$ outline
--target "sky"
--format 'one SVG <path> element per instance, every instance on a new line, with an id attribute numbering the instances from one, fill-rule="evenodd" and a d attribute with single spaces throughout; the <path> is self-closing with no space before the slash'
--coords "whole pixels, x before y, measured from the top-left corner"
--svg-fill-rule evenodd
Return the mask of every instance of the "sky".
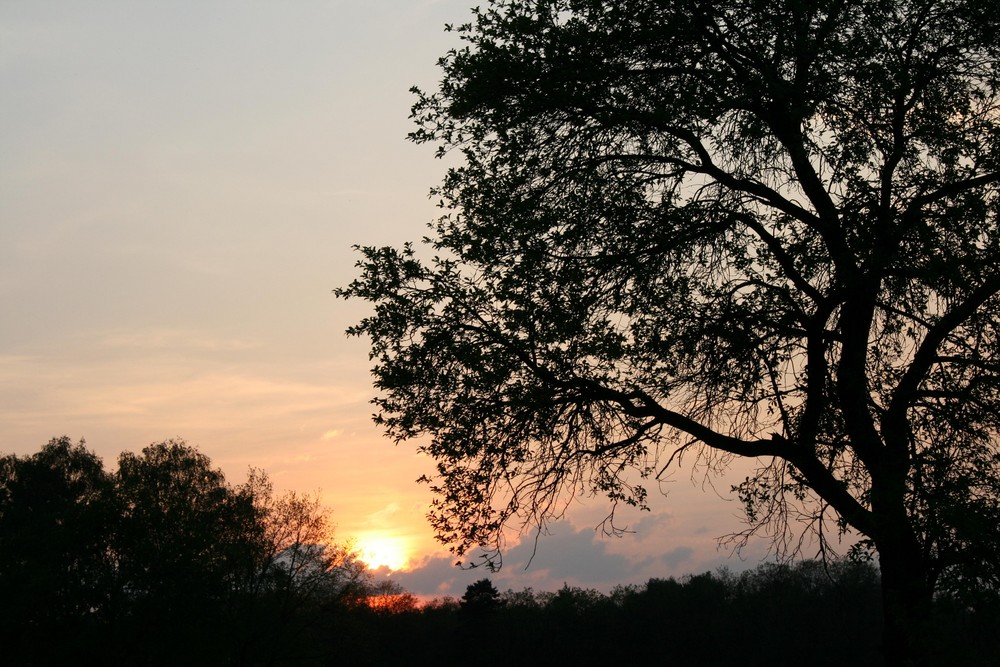
<path id="1" fill-rule="evenodd" d="M 436 60 L 459 41 L 442 26 L 469 19 L 471 0 L 173 0 L 169 2 L 0 0 L 0 453 L 32 454 L 53 437 L 83 438 L 113 471 L 118 453 L 176 437 L 196 446 L 236 484 L 251 466 L 267 470 L 277 489 L 318 493 L 333 512 L 337 535 L 396 568 L 390 575 L 418 596 L 457 595 L 485 572 L 458 570 L 425 521 L 431 492 L 414 480 L 434 467 L 410 442 L 395 446 L 373 426 L 367 341 L 347 338 L 343 331 L 366 314 L 365 304 L 335 299 L 331 291 L 354 278 L 355 244 L 396 245 L 421 239 L 437 212 L 427 194 L 446 171 L 431 147 L 409 144 L 411 86 L 433 89 L 439 79 Z M 767 542 L 753 541 L 740 560 L 716 540 L 743 527 L 729 489 L 744 469 L 709 485 L 689 464 L 653 490 L 651 512 L 622 512 L 616 521 L 635 531 L 620 538 L 606 538 L 596 528 L 610 509 L 600 498 L 581 499 L 537 541 L 533 532 L 511 541 L 495 583 L 501 588 L 554 590 L 565 584 L 598 589 L 726 567 L 737 570 L 756 565 L 767 553 Z"/>

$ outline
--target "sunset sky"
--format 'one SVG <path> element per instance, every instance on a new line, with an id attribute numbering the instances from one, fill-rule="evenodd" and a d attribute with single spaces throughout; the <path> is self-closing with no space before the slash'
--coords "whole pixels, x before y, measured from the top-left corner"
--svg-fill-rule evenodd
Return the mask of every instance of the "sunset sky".
<path id="1" fill-rule="evenodd" d="M 0 3 L 0 453 L 30 454 L 54 436 L 84 438 L 112 470 L 119 452 L 175 437 L 197 446 L 237 484 L 250 466 L 266 469 L 279 490 L 318 491 L 333 510 L 339 534 L 396 566 L 406 557 L 408 570 L 391 575 L 417 595 L 458 595 L 483 572 L 458 572 L 423 518 L 431 495 L 415 479 L 432 468 L 411 443 L 395 446 L 372 425 L 366 340 L 346 339 L 343 330 L 365 314 L 364 304 L 336 300 L 331 291 L 354 277 L 353 244 L 398 244 L 421 238 L 436 212 L 426 194 L 445 172 L 430 147 L 408 144 L 410 86 L 433 87 L 439 76 L 434 61 L 458 41 L 442 25 L 466 21 L 471 0 L 119 1 L 7 1 Z M 554 590 L 564 583 L 597 588 L 729 566 L 734 569 L 756 565 L 768 545 L 755 541 L 746 564 L 717 547 L 716 537 L 742 528 L 727 478 L 704 490 L 685 466 L 661 486 L 670 496 L 653 498 L 653 512 L 620 516 L 636 532 L 621 539 L 604 538 L 594 529 L 609 509 L 598 497 L 577 505 L 538 542 L 535 560 L 524 570 L 535 544 L 531 536 L 512 546 L 495 580 L 499 588 Z"/>

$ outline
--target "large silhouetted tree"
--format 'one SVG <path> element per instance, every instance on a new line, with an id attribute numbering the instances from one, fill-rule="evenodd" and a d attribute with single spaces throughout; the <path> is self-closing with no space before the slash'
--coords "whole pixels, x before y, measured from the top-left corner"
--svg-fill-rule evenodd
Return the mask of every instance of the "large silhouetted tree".
<path id="1" fill-rule="evenodd" d="M 350 331 L 371 336 L 379 422 L 397 440 L 429 435 L 419 446 L 438 461 L 433 525 L 461 554 L 474 545 L 499 545 L 502 527 L 518 516 L 544 523 L 574 491 L 599 490 L 615 501 L 644 504 L 643 481 L 686 454 L 721 469 L 735 456 L 756 459 L 758 469 L 738 490 L 752 528 L 768 530 L 782 547 L 802 518 L 815 530 L 832 521 L 865 537 L 880 559 L 887 624 L 887 657 L 898 664 L 916 660 L 933 592 L 943 573 L 956 580 L 997 581 L 1000 514 L 1000 361 L 997 354 L 1000 313 L 998 6 L 994 0 L 636 0 L 496 0 L 458 30 L 467 45 L 444 56 L 441 89 L 417 98 L 413 139 L 462 157 L 436 192 L 445 210 L 423 252 L 413 248 L 363 248 L 362 276 L 339 294 L 373 302 L 376 312 Z"/>

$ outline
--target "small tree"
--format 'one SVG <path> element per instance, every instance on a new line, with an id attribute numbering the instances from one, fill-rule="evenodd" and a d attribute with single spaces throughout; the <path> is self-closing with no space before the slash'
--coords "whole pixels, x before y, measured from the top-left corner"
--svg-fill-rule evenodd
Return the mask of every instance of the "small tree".
<path id="1" fill-rule="evenodd" d="M 318 596 L 330 597 L 339 589 L 349 588 L 352 580 L 363 575 L 349 546 L 335 544 L 333 524 L 328 510 L 323 507 L 318 496 L 290 491 L 275 497 L 269 477 L 261 470 L 251 469 L 248 482 L 239 488 L 239 492 L 251 498 L 259 527 L 259 545 L 255 552 L 257 559 L 253 575 L 253 587 L 281 590 L 281 595 L 291 604 L 300 604 L 303 598 Z"/>
<path id="2" fill-rule="evenodd" d="M 499 592 L 488 578 L 483 578 L 469 585 L 460 602 L 461 608 L 465 613 L 480 614 L 492 612 L 497 610 L 505 603 Z"/>
<path id="3" fill-rule="evenodd" d="M 805 525 L 823 539 L 838 531 L 856 530 L 878 554 L 883 584 L 888 659 L 900 665 L 918 659 L 935 587 L 942 573 L 959 572 L 966 580 L 996 581 L 1000 537 L 1000 276 L 998 82 L 1000 8 L 994 0 L 636 0 L 496 0 L 458 30 L 468 45 L 443 57 L 441 90 L 417 96 L 414 139 L 462 155 L 437 192 L 446 211 L 427 242 L 435 256 L 423 261 L 414 248 L 363 248 L 362 276 L 339 294 L 369 300 L 376 312 L 349 332 L 371 336 L 379 422 L 396 441 L 429 435 L 420 447 L 438 461 L 433 526 L 460 554 L 477 545 L 499 546 L 504 526 L 517 517 L 542 524 L 559 512 L 566 497 L 592 488 L 617 502 L 645 505 L 644 481 L 686 455 L 721 470 L 736 456 L 754 459 L 758 468 L 738 489 L 752 531 L 764 531 L 790 555 L 798 543 L 794 526 Z"/>
<path id="4" fill-rule="evenodd" d="M 322 506 L 319 496 L 289 491 L 276 497 L 269 477 L 261 469 L 251 469 L 246 483 L 235 488 L 233 494 L 246 500 L 242 505 L 252 508 L 253 521 L 248 523 L 244 536 L 247 558 L 233 569 L 235 575 L 232 611 L 237 615 L 232 625 L 236 633 L 242 660 L 263 659 L 273 662 L 299 645 L 310 630 L 328 621 L 325 616 L 330 606 L 357 595 L 368 583 L 370 575 L 348 544 L 336 544 L 329 510 Z"/>

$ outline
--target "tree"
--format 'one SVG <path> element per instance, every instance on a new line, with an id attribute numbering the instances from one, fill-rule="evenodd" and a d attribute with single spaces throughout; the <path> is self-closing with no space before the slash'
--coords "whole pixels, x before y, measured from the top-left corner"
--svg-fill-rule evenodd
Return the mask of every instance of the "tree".
<path id="1" fill-rule="evenodd" d="M 348 546 L 335 544 L 330 516 L 317 497 L 290 492 L 276 497 L 266 473 L 252 469 L 246 483 L 233 487 L 203 453 L 181 441 L 168 441 L 120 455 L 118 472 L 108 475 L 101 460 L 82 443 L 63 437 L 53 440 L 32 456 L 0 456 L 0 635 L 5 657 L 17 664 L 109 663 L 166 664 L 228 660 L 240 664 L 267 664 L 304 657 L 324 644 L 334 621 L 332 612 L 348 598 L 366 595 L 371 575 Z"/>
<path id="2" fill-rule="evenodd" d="M 118 541 L 122 572 L 133 595 L 151 597 L 159 607 L 167 607 L 174 598 L 196 599 L 200 602 L 207 596 L 222 595 L 228 586 L 226 577 L 239 542 L 241 524 L 254 518 L 227 483 L 221 470 L 213 468 L 208 457 L 184 442 L 171 440 L 145 447 L 140 454 L 125 452 L 120 455 L 116 481 L 123 508 L 123 526 Z"/>
<path id="3" fill-rule="evenodd" d="M 0 601 L 0 631 L 7 659 L 65 662 L 108 639 L 98 629 L 112 615 L 114 578 L 113 559 L 109 544 L 117 522 L 110 476 L 104 470 L 102 461 L 81 442 L 75 444 L 67 437 L 53 439 L 34 455 L 22 457 L 11 455 L 0 458 Z M 61 639 L 53 644 L 53 634 Z"/>
<path id="4" fill-rule="evenodd" d="M 478 615 L 491 613 L 503 606 L 504 602 L 499 592 L 488 578 L 483 578 L 469 585 L 461 599 L 461 609 L 467 613 Z"/>
<path id="5" fill-rule="evenodd" d="M 351 595 L 366 584 L 370 575 L 364 563 L 359 560 L 349 544 L 339 545 L 334 542 L 334 530 L 329 511 L 323 508 L 319 497 L 290 491 L 275 499 L 270 494 L 258 495 L 267 548 L 263 552 L 267 560 L 265 575 L 272 579 L 272 585 L 281 590 L 286 602 L 301 605 L 305 598 L 321 598 L 327 602 L 340 596 Z"/>
<path id="6" fill-rule="evenodd" d="M 236 488 L 238 494 L 249 499 L 255 516 L 251 556 L 239 570 L 241 576 L 236 598 L 241 602 L 240 617 L 234 625 L 241 635 L 239 640 L 241 660 L 249 664 L 255 659 L 271 664 L 299 650 L 308 654 L 309 643 L 302 641 L 308 632 L 326 622 L 325 612 L 332 605 L 350 600 L 363 594 L 371 575 L 349 545 L 336 545 L 329 511 L 322 506 L 319 497 L 290 491 L 276 497 L 268 475 L 260 469 L 251 469 L 247 483 Z M 297 649 L 304 644 L 308 649 Z"/>
<path id="7" fill-rule="evenodd" d="M 128 613 L 124 623 L 143 641 L 131 649 L 165 665 L 175 663 L 197 653 L 204 659 L 222 659 L 231 649 L 229 609 L 248 561 L 253 559 L 261 528 L 249 497 L 234 490 L 206 455 L 182 441 L 172 440 L 146 446 L 140 453 L 122 452 L 115 478 L 117 495 L 121 506 L 120 528 L 114 541 L 119 581 Z"/>
<path id="8" fill-rule="evenodd" d="M 379 424 L 397 441 L 422 437 L 420 448 L 435 458 L 433 526 L 462 555 L 475 545 L 501 546 L 503 527 L 516 519 L 545 523 L 576 493 L 595 489 L 617 502 L 645 505 L 644 481 L 685 455 L 722 470 L 735 457 L 751 457 L 758 468 L 738 489 L 752 531 L 769 533 L 779 548 L 795 552 L 794 528 L 804 522 L 824 540 L 834 529 L 855 531 L 877 553 L 882 575 L 888 660 L 899 665 L 918 660 L 933 592 L 943 573 L 960 572 L 966 580 L 996 581 L 1000 535 L 1000 342 L 1000 230 L 998 226 L 998 4 L 988 0 L 640 0 L 626 4 L 599 0 L 496 0 L 457 31 L 468 44 L 443 57 L 440 90 L 417 95 L 413 140 L 462 157 L 435 192 L 445 210 L 421 254 L 415 247 L 362 249 L 361 276 L 338 294 L 371 302 L 375 311 L 348 332 L 371 337 Z"/>

